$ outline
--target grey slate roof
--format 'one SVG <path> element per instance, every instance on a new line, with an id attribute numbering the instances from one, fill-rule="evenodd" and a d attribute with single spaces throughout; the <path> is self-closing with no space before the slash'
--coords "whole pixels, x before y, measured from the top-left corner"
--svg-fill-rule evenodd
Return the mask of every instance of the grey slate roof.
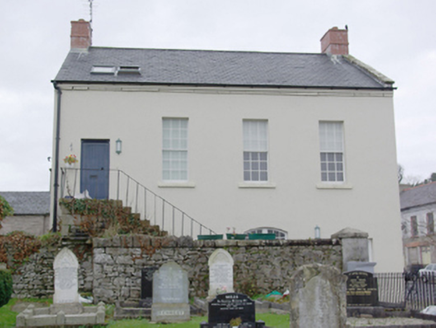
<path id="1" fill-rule="evenodd" d="M 13 207 L 14 211 L 14 215 L 46 215 L 50 213 L 50 192 L 0 192 L 0 196 L 4 197 L 9 204 Z"/>
<path id="2" fill-rule="evenodd" d="M 401 210 L 405 210 L 411 208 L 425 205 L 429 204 L 436 203 L 436 181 L 428 184 L 423 185 L 404 190 L 400 194 L 400 202 Z"/>
<path id="3" fill-rule="evenodd" d="M 152 84 L 177 85 L 283 87 L 336 88 L 392 89 L 392 84 L 385 83 L 354 62 L 348 60 L 343 56 L 332 56 L 325 54 L 253 52 L 227 51 L 183 50 L 91 47 L 86 51 L 70 51 L 54 81 L 59 82 Z M 130 74 L 120 75 L 90 74 L 93 65 L 118 67 L 132 65 L 141 67 L 141 75 Z"/>

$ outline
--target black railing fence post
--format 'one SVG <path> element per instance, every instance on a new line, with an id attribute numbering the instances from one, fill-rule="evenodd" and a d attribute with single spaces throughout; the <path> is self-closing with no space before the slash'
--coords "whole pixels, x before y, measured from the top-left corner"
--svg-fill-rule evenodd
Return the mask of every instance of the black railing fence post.
<path id="1" fill-rule="evenodd" d="M 76 190 L 77 186 L 77 179 L 78 173 L 78 169 L 74 169 L 74 176 L 75 174 L 74 179 L 73 194 L 73 198 L 74 196 L 77 192 Z"/>
<path id="2" fill-rule="evenodd" d="M 172 234 L 175 235 L 175 209 L 173 206 L 172 211 Z"/>
<path id="3" fill-rule="evenodd" d="M 117 170 L 117 201 L 119 200 L 120 186 L 120 170 Z"/>
<path id="4" fill-rule="evenodd" d="M 135 213 L 139 212 L 138 211 L 138 191 L 139 185 L 136 181 L 136 192 L 135 207 Z"/>
<path id="5" fill-rule="evenodd" d="M 66 177 L 65 179 L 66 173 L 63 168 L 60 169 L 61 173 L 61 179 L 60 188 L 61 186 L 60 194 L 60 198 L 64 198 L 64 193 L 65 183 Z"/>
<path id="6" fill-rule="evenodd" d="M 165 210 L 165 199 L 164 201 L 161 197 L 162 201 L 162 230 L 164 230 L 164 226 Z"/>
<path id="7" fill-rule="evenodd" d="M 126 191 L 126 196 L 125 205 L 123 206 L 128 206 L 129 193 L 130 177 L 128 176 L 127 175 Z"/>
<path id="8" fill-rule="evenodd" d="M 154 194 L 154 225 L 156 225 L 157 211 L 157 196 L 158 195 Z"/>
<path id="9" fill-rule="evenodd" d="M 147 219 L 147 189 L 144 187 L 143 186 L 144 190 L 144 219 Z"/>
<path id="10" fill-rule="evenodd" d="M 183 237 L 184 233 L 184 217 L 185 215 L 182 211 L 182 225 L 181 234 Z"/>

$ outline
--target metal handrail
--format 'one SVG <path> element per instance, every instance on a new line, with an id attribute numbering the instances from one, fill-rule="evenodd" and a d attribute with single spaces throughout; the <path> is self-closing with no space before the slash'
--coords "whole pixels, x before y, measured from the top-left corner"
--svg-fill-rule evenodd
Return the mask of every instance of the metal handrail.
<path id="1" fill-rule="evenodd" d="M 121 200 L 124 206 L 130 207 L 136 213 L 140 215 L 141 220 L 147 219 L 155 225 L 158 225 L 162 231 L 167 231 L 167 233 L 176 236 L 189 236 L 193 237 L 197 234 L 202 235 L 204 229 L 211 234 L 217 234 L 212 229 L 208 228 L 193 218 L 185 212 L 162 197 L 146 187 L 123 171 L 118 169 L 90 169 L 68 168 L 61 168 L 61 179 L 60 198 L 83 198 L 86 196 L 80 185 L 80 176 L 83 171 L 106 171 L 109 176 L 109 189 L 107 199 L 112 199 Z M 188 230 L 189 234 L 185 234 Z"/>

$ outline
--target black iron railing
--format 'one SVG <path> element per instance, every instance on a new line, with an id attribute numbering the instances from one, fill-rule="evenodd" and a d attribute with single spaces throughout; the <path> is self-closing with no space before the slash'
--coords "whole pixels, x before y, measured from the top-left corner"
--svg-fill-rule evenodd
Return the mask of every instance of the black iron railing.
<path id="1" fill-rule="evenodd" d="M 109 169 L 110 170 L 93 169 L 61 168 L 61 179 L 60 198 L 70 197 L 71 198 L 91 198 L 121 200 L 124 206 L 130 207 L 134 213 L 139 213 L 142 220 L 147 219 L 151 224 L 159 226 L 162 231 L 167 231 L 169 235 L 180 236 L 190 236 L 194 238 L 198 235 L 207 234 L 217 234 L 212 230 L 190 216 L 179 208 L 155 193 L 121 170 Z"/>
<path id="2" fill-rule="evenodd" d="M 436 275 L 431 274 L 426 275 L 399 273 L 377 273 L 373 275 L 376 279 L 377 277 L 379 301 L 382 306 L 389 307 L 399 307 L 414 310 L 421 310 L 427 307 L 427 306 L 436 304 Z"/>
<path id="3" fill-rule="evenodd" d="M 373 277 L 377 279 L 378 291 L 378 295 L 380 304 L 389 307 L 405 308 L 405 281 L 404 277 L 402 273 L 375 273 Z"/>

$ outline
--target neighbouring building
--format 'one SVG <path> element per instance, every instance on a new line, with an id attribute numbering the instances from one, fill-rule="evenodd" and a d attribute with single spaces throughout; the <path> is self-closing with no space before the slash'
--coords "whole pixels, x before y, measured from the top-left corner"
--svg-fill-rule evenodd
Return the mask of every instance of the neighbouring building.
<path id="1" fill-rule="evenodd" d="M 436 182 L 425 184 L 403 190 L 400 195 L 403 243 L 405 262 L 407 266 L 419 264 L 424 265 L 436 262 L 436 240 L 434 220 L 434 213 L 436 213 Z"/>
<path id="2" fill-rule="evenodd" d="M 13 231 L 23 231 L 33 235 L 42 235 L 48 232 L 51 228 L 50 219 L 50 192 L 47 191 L 43 192 L 0 192 L 0 196 L 4 197 L 14 210 L 14 215 L 5 217 L 2 222 L 2 227 L 0 230 L 0 235 L 5 235 Z"/>
<path id="3" fill-rule="evenodd" d="M 393 81 L 348 54 L 348 31 L 332 27 L 321 39 L 322 53 L 280 53 L 264 52 L 118 48 L 93 46 L 90 25 L 85 20 L 72 21 L 71 48 L 58 74 L 53 81 L 55 92 L 54 160 L 52 188 L 53 216 L 58 217 L 57 200 L 61 197 L 84 197 L 120 199 L 135 212 L 174 235 L 188 234 L 225 233 L 228 226 L 238 232 L 251 231 L 274 232 L 281 238 L 293 239 L 313 237 L 317 225 L 325 238 L 346 227 L 367 231 L 372 241 L 372 261 L 377 262 L 376 271 L 399 271 L 403 268 L 398 190 L 393 101 Z M 72 154 L 79 160 L 72 169 L 61 160 Z"/>

